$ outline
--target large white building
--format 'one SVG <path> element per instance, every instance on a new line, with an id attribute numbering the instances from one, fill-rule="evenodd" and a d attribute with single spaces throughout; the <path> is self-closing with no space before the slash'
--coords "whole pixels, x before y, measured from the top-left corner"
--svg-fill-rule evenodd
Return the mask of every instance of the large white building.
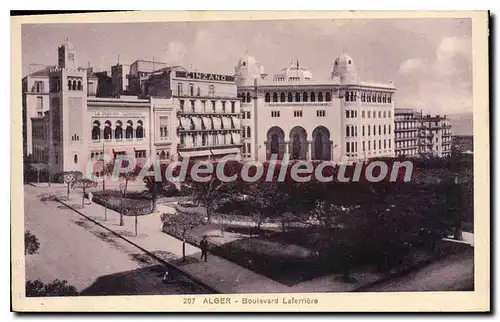
<path id="1" fill-rule="evenodd" d="M 275 153 L 280 159 L 287 152 L 291 159 L 320 160 L 340 161 L 344 155 L 350 160 L 366 159 L 376 157 L 394 157 L 394 103 L 393 96 L 395 89 L 392 84 L 373 84 L 361 82 L 353 59 L 348 54 L 343 54 L 334 61 L 329 80 L 315 80 L 311 72 L 301 67 L 298 61 L 274 74 L 267 74 L 255 58 L 248 55 L 239 60 L 235 70 L 242 110 L 242 154 L 245 159 L 267 160 Z"/>

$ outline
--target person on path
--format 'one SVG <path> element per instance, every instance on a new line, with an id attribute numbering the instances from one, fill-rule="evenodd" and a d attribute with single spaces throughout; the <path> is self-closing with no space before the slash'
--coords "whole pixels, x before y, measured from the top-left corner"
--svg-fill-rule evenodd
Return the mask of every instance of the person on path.
<path id="1" fill-rule="evenodd" d="M 205 235 L 200 243 L 201 254 L 201 258 L 199 259 L 203 260 L 203 258 L 206 263 L 207 261 L 207 255 L 208 245 L 207 236 Z"/>
<path id="2" fill-rule="evenodd" d="M 93 195 L 91 191 L 88 192 L 89 205 L 93 204 L 92 203 L 92 201 Z"/>

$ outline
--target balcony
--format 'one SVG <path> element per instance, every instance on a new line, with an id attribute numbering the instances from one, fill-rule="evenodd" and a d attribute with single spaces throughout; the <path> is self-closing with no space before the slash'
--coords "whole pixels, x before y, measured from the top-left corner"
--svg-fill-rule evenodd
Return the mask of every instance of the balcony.
<path id="1" fill-rule="evenodd" d="M 203 127 L 201 128 L 191 127 L 188 129 L 187 129 L 181 126 L 177 127 L 177 132 L 178 134 L 183 133 L 194 132 L 198 132 L 203 133 L 203 132 L 207 133 L 212 132 L 218 132 L 237 131 L 241 131 L 241 128 L 211 128 Z"/>
<path id="2" fill-rule="evenodd" d="M 218 111 L 214 112 L 212 111 L 208 112 L 187 110 L 178 110 L 177 112 L 177 116 L 215 116 L 213 115 L 218 116 L 222 115 L 236 117 L 236 118 L 240 118 L 241 116 L 241 112 L 237 112 L 236 109 L 234 113 L 233 113 L 229 111 Z"/>
<path id="3" fill-rule="evenodd" d="M 178 148 L 179 151 L 187 152 L 188 151 L 194 151 L 207 150 L 211 149 L 213 150 L 220 149 L 233 148 L 237 148 L 242 147 L 242 144 L 223 144 L 213 145 L 195 146 L 187 147 L 186 144 L 178 144 L 177 148 Z"/>

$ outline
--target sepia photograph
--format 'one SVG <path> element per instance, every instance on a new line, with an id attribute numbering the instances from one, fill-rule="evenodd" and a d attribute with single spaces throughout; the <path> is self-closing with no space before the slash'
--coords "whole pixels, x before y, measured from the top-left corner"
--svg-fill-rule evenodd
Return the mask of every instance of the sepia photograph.
<path id="1" fill-rule="evenodd" d="M 11 17 L 12 33 L 12 297 L 14 311 L 454 311 L 489 311 L 490 260 L 488 58 L 488 12 L 377 12 L 274 12 L 148 13 L 144 12 L 52 15 Z"/>

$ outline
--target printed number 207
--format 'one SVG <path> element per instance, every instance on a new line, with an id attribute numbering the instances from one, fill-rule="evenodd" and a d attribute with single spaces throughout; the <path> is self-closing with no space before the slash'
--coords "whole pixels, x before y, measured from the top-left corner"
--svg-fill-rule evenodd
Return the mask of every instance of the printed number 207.
<path id="1" fill-rule="evenodd" d="M 195 298 L 191 297 L 187 298 L 183 298 L 183 304 L 194 304 L 195 300 Z"/>

